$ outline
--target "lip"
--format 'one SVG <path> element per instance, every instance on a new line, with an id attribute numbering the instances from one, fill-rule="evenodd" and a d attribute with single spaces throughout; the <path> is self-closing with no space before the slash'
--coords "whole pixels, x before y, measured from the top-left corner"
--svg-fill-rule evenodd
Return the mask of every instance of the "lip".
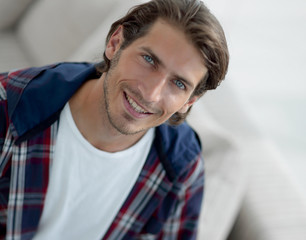
<path id="1" fill-rule="evenodd" d="M 149 116 L 153 114 L 150 112 L 136 101 L 135 99 L 128 95 L 127 94 L 126 92 L 123 92 L 123 102 L 126 109 L 130 114 L 131 115 L 135 118 L 144 118 Z M 136 111 L 130 104 L 127 99 L 127 96 L 129 96 L 129 98 L 133 99 L 134 102 L 147 112 L 148 113 L 141 113 Z"/>

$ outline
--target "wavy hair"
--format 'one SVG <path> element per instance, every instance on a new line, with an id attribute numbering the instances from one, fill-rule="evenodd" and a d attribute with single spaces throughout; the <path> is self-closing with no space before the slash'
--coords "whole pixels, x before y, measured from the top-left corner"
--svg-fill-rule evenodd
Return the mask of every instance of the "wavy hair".
<path id="1" fill-rule="evenodd" d="M 202 96 L 208 90 L 216 89 L 225 76 L 227 72 L 229 61 L 229 54 L 226 40 L 223 29 L 218 21 L 201 0 L 153 0 L 136 6 L 130 9 L 126 15 L 113 23 L 107 36 L 106 45 L 113 34 L 121 24 L 123 27 L 123 33 L 124 41 L 121 47 L 123 49 L 130 45 L 135 40 L 147 34 L 153 24 L 160 18 L 182 30 L 191 41 L 199 52 L 203 58 L 205 66 L 208 70 L 207 73 L 197 86 L 191 96 Z M 169 123 L 173 125 L 177 125 L 184 121 L 191 108 L 185 114 L 176 113 L 169 119 Z M 101 72 L 107 72 L 110 67 L 110 61 L 104 53 L 104 61 L 98 69 Z"/>

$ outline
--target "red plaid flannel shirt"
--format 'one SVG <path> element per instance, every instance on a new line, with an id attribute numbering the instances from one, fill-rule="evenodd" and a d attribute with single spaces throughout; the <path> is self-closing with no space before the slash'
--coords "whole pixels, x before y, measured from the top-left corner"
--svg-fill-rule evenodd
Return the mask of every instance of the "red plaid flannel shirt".
<path id="1" fill-rule="evenodd" d="M 35 235 L 44 204 L 48 184 L 50 167 L 53 156 L 59 116 L 61 110 L 65 104 L 82 83 L 96 74 L 95 65 L 84 63 L 62 63 L 40 68 L 33 68 L 0 74 L 0 239 L 30 239 Z M 156 136 L 143 168 L 134 186 L 107 232 L 102 239 L 195 239 L 203 194 L 204 172 L 200 144 L 195 132 L 185 123 L 175 127 L 164 124 L 156 128 Z"/>

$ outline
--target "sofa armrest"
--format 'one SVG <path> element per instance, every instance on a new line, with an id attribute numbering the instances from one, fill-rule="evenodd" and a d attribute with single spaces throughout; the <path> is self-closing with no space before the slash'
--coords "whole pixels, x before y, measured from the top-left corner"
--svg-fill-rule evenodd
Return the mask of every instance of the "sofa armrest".
<path id="1" fill-rule="evenodd" d="M 229 132 L 222 128 L 205 108 L 205 97 L 197 102 L 187 121 L 193 126 L 200 136 L 203 147 L 203 153 L 205 168 L 205 186 L 203 206 L 200 217 L 199 226 L 198 239 L 223 240 L 227 238 L 233 226 L 239 211 L 241 203 L 243 199 L 247 181 L 247 174 L 246 167 L 240 153 L 239 146 Z"/>
<path id="2" fill-rule="evenodd" d="M 277 150 L 273 143 L 266 139 L 253 139 L 244 145 L 244 153 L 247 165 L 250 170 L 249 172 L 247 189 L 237 221 L 228 240 L 298 240 L 302 240 L 306 239 L 306 198 L 296 180 L 293 173 Z"/>
<path id="3" fill-rule="evenodd" d="M 2 30 L 6 30 L 12 27 L 14 27 L 13 26 L 28 7 L 35 0 L 0 0 L 0 31 Z"/>

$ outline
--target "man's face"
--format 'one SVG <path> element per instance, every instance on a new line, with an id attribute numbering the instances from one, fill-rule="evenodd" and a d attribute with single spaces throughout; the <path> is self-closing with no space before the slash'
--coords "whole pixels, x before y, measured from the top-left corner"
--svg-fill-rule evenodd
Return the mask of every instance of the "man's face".
<path id="1" fill-rule="evenodd" d="M 141 133 L 152 127 L 158 126 L 168 120 L 174 113 L 179 112 L 184 113 L 196 101 L 196 97 L 191 97 L 194 89 L 207 72 L 202 59 L 195 47 L 189 42 L 183 32 L 163 21 L 158 20 L 146 35 L 136 40 L 123 50 L 119 49 L 123 41 L 122 31 L 122 27 L 118 28 L 108 43 L 105 54 L 111 61 L 111 67 L 104 77 L 104 101 L 108 118 L 112 126 L 121 133 L 127 135 Z"/>

